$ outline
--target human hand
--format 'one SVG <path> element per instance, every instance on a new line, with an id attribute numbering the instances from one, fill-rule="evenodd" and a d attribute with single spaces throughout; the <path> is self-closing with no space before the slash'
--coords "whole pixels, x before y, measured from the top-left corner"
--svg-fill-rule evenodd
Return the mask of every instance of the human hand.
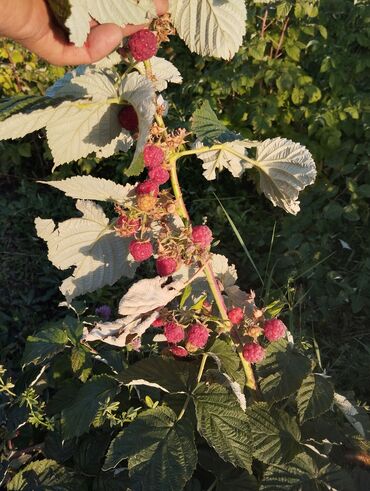
<path id="1" fill-rule="evenodd" d="M 0 0 L 1 15 L 0 22 L 0 35 L 11 38 L 54 65 L 70 65 L 87 64 L 95 62 L 107 55 L 117 47 L 124 36 L 128 36 L 146 26 L 144 25 L 139 26 L 129 25 L 123 28 L 113 24 L 99 24 L 92 20 L 90 24 L 91 28 L 90 33 L 83 47 L 77 47 L 69 42 L 65 32 L 59 27 L 47 5 L 45 0 Z M 168 0 L 154 0 L 158 15 L 165 13 L 168 7 Z"/>

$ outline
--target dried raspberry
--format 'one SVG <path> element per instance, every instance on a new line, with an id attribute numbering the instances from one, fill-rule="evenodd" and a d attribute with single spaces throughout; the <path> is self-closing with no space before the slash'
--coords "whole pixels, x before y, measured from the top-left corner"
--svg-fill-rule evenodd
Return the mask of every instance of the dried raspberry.
<path id="1" fill-rule="evenodd" d="M 156 35 L 152 32 L 147 29 L 143 29 L 133 34 L 129 39 L 128 44 L 132 55 L 136 61 L 144 61 L 150 58 L 156 54 L 158 49 L 158 45 Z"/>
<path id="2" fill-rule="evenodd" d="M 172 346 L 169 351 L 175 356 L 180 358 L 187 357 L 188 355 L 188 353 L 186 349 L 180 346 Z"/>
<path id="3" fill-rule="evenodd" d="M 141 226 L 141 220 L 137 218 L 129 218 L 125 215 L 121 215 L 117 220 L 114 228 L 119 234 L 120 235 L 124 237 L 129 237 L 134 235 L 140 230 Z"/>
<path id="4" fill-rule="evenodd" d="M 173 322 L 168 322 L 164 327 L 164 333 L 169 343 L 174 344 L 183 341 L 183 340 L 185 336 L 184 330 L 180 325 L 175 322 L 171 321 Z"/>
<path id="5" fill-rule="evenodd" d="M 144 148 L 143 157 L 145 166 L 149 169 L 160 166 L 163 162 L 165 157 L 163 150 L 158 146 L 150 144 L 146 144 Z"/>
<path id="6" fill-rule="evenodd" d="M 243 356 L 245 360 L 251 363 L 258 363 L 262 361 L 264 359 L 265 355 L 265 351 L 263 347 L 257 343 L 253 342 L 253 343 L 246 344 L 243 348 Z"/>
<path id="7" fill-rule="evenodd" d="M 178 264 L 176 259 L 172 257 L 159 257 L 156 261 L 156 268 L 159 275 L 163 277 L 168 276 L 172 274 L 177 270 Z"/>
<path id="8" fill-rule="evenodd" d="M 151 327 L 158 328 L 163 327 L 165 324 L 167 322 L 159 317 L 152 322 Z"/>
<path id="9" fill-rule="evenodd" d="M 211 230 L 205 225 L 199 225 L 192 228 L 192 239 L 194 243 L 200 246 L 201 246 L 201 248 L 205 249 L 209 247 L 213 239 Z"/>
<path id="10" fill-rule="evenodd" d="M 231 322 L 236 325 L 240 324 L 244 318 L 244 314 L 243 310 L 239 307 L 236 307 L 228 311 L 228 317 Z"/>
<path id="11" fill-rule="evenodd" d="M 148 212 L 152 210 L 154 207 L 156 203 L 157 199 L 157 197 L 147 194 L 142 194 L 144 195 L 139 195 L 137 198 L 137 205 L 140 210 L 144 212 Z"/>
<path id="12" fill-rule="evenodd" d="M 130 106 L 124 106 L 120 111 L 118 115 L 119 122 L 122 127 L 131 133 L 137 133 L 139 128 L 139 123 L 137 114 L 133 106 L 129 105 Z"/>
<path id="13" fill-rule="evenodd" d="M 160 185 L 164 184 L 169 180 L 170 176 L 169 172 L 165 169 L 162 167 L 156 167 L 149 170 L 149 175 L 150 179 L 156 182 Z"/>
<path id="14" fill-rule="evenodd" d="M 267 339 L 271 342 L 276 341 L 284 337 L 287 329 L 284 323 L 280 320 L 275 318 L 275 319 L 268 320 L 264 325 L 264 334 Z"/>
<path id="15" fill-rule="evenodd" d="M 208 340 L 209 336 L 209 331 L 205 325 L 199 323 L 195 323 L 188 328 L 187 333 L 187 340 L 186 347 L 190 352 L 195 351 L 200 348 L 204 348 Z"/>
<path id="16" fill-rule="evenodd" d="M 147 180 L 139 184 L 136 188 L 136 194 L 139 195 L 146 195 L 157 196 L 159 189 L 158 183 L 152 180 Z"/>
<path id="17" fill-rule="evenodd" d="M 140 262 L 148 259 L 152 256 L 153 252 L 153 248 L 151 243 L 148 241 L 143 241 L 133 240 L 129 245 L 129 251 L 133 257 L 135 261 L 136 261 Z"/>

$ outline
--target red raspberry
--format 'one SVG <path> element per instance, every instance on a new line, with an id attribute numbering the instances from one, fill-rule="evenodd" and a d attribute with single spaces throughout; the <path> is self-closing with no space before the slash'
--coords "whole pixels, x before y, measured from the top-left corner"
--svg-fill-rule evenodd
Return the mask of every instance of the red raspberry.
<path id="1" fill-rule="evenodd" d="M 129 218 L 125 215 L 121 215 L 117 220 L 115 225 L 115 229 L 121 236 L 125 237 L 129 237 L 134 235 L 138 232 L 141 227 L 141 220 L 137 218 Z"/>
<path id="2" fill-rule="evenodd" d="M 133 106 L 129 105 L 130 106 L 124 106 L 120 111 L 118 115 L 119 122 L 122 127 L 131 133 L 137 133 L 139 128 L 139 123 L 137 114 Z"/>
<path id="3" fill-rule="evenodd" d="M 189 352 L 194 351 L 200 348 L 204 348 L 208 340 L 209 336 L 209 331 L 205 325 L 199 323 L 195 323 L 188 328 L 187 333 L 187 341 L 186 346 Z"/>
<path id="4" fill-rule="evenodd" d="M 172 274 L 177 270 L 178 264 L 176 259 L 172 257 L 168 257 L 162 256 L 164 257 L 159 257 L 156 261 L 156 268 L 159 275 L 163 277 L 168 276 Z"/>
<path id="5" fill-rule="evenodd" d="M 158 166 L 149 170 L 149 178 L 154 181 L 156 182 L 160 185 L 164 184 L 169 180 L 170 176 L 169 172 L 165 169 L 162 167 Z"/>
<path id="6" fill-rule="evenodd" d="M 129 245 L 129 251 L 133 257 L 135 261 L 140 262 L 148 259 L 152 256 L 153 252 L 153 248 L 151 243 L 148 241 L 143 241 L 133 240 Z"/>
<path id="7" fill-rule="evenodd" d="M 180 325 L 175 322 L 171 321 L 173 322 L 168 322 L 164 327 L 164 333 L 169 343 L 174 344 L 183 341 L 183 340 L 185 336 L 184 330 Z"/>
<path id="8" fill-rule="evenodd" d="M 239 307 L 236 307 L 228 311 L 228 317 L 231 322 L 236 325 L 240 324 L 243 320 L 244 318 L 244 314 L 243 310 Z"/>
<path id="9" fill-rule="evenodd" d="M 166 320 L 164 320 L 159 317 L 159 318 L 156 319 L 152 322 L 151 326 L 155 328 L 159 328 L 164 326 L 166 322 L 164 321 Z"/>
<path id="10" fill-rule="evenodd" d="M 264 334 L 267 339 L 271 342 L 276 341 L 284 337 L 287 329 L 285 325 L 281 320 L 274 318 L 275 319 L 268 320 L 264 325 Z"/>
<path id="11" fill-rule="evenodd" d="M 157 196 L 159 189 L 158 183 L 152 180 L 147 180 L 137 185 L 136 190 L 136 194 L 139 195 L 145 195 L 147 194 L 153 196 Z"/>
<path id="12" fill-rule="evenodd" d="M 175 356 L 180 358 L 187 357 L 188 355 L 188 353 L 186 349 L 180 346 L 172 346 L 169 351 Z"/>
<path id="13" fill-rule="evenodd" d="M 165 157 L 164 153 L 161 147 L 154 145 L 150 144 L 146 144 L 144 148 L 143 157 L 145 166 L 150 169 L 160 166 L 163 162 Z"/>
<path id="14" fill-rule="evenodd" d="M 252 343 L 246 344 L 243 348 L 243 356 L 245 360 L 251 363 L 258 363 L 262 361 L 264 359 L 265 355 L 265 351 L 263 347 L 257 343 Z"/>
<path id="15" fill-rule="evenodd" d="M 213 239 L 211 230 L 210 230 L 208 226 L 204 225 L 199 225 L 192 228 L 192 239 L 194 243 L 198 245 L 202 248 L 205 249 L 209 247 Z"/>
<path id="16" fill-rule="evenodd" d="M 157 53 L 158 47 L 157 38 L 155 34 L 147 29 L 143 29 L 133 34 L 129 39 L 128 44 L 132 55 L 136 61 L 144 61 L 152 57 Z"/>

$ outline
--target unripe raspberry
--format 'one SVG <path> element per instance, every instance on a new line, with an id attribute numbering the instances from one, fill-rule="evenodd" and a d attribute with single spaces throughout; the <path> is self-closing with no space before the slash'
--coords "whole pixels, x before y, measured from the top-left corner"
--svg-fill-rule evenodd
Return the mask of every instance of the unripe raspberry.
<path id="1" fill-rule="evenodd" d="M 143 157 L 145 166 L 149 169 L 160 166 L 163 162 L 165 157 L 164 153 L 161 147 L 160 147 L 156 145 L 148 144 L 144 146 Z"/>
<path id="2" fill-rule="evenodd" d="M 157 197 L 149 195 L 150 194 L 142 194 L 144 195 L 139 195 L 137 198 L 137 205 L 140 210 L 144 212 L 150 212 L 154 207 L 156 203 L 157 199 Z"/>
<path id="3" fill-rule="evenodd" d="M 131 133 L 137 133 L 139 128 L 139 123 L 137 114 L 133 106 L 129 105 L 130 106 L 124 106 L 120 111 L 118 115 L 119 122 L 122 127 Z"/>
<path id="4" fill-rule="evenodd" d="M 166 323 L 164 327 L 164 333 L 166 337 L 168 342 L 172 344 L 175 344 L 184 340 L 185 335 L 184 330 L 180 325 L 175 322 L 171 321 L 171 322 Z"/>
<path id="5" fill-rule="evenodd" d="M 151 243 L 148 241 L 143 241 L 133 240 L 129 245 L 129 251 L 133 257 L 135 261 L 140 262 L 148 259 L 152 256 L 153 252 L 153 248 Z"/>
<path id="6" fill-rule="evenodd" d="M 132 55 L 136 61 L 144 61 L 152 57 L 157 53 L 158 47 L 157 39 L 155 34 L 147 29 L 143 29 L 133 34 L 129 39 L 128 44 Z"/>
<path id="7" fill-rule="evenodd" d="M 244 314 L 243 310 L 239 307 L 235 307 L 235 308 L 229 310 L 228 313 L 228 317 L 232 324 L 236 325 L 240 324 L 243 320 L 244 318 Z"/>
<path id="8" fill-rule="evenodd" d="M 212 233 L 208 226 L 204 225 L 199 225 L 192 228 L 192 239 L 194 243 L 198 245 L 202 248 L 205 249 L 209 247 L 212 241 L 213 237 L 212 238 Z"/>
<path id="9" fill-rule="evenodd" d="M 261 362 L 264 358 L 265 356 L 265 352 L 264 348 L 260 345 L 254 342 L 252 343 L 246 344 L 243 348 L 243 356 L 245 360 L 251 363 L 257 363 Z"/>
<path id="10" fill-rule="evenodd" d="M 172 346 L 169 351 L 175 356 L 181 358 L 187 357 L 188 355 L 188 353 L 186 349 L 180 346 Z"/>
<path id="11" fill-rule="evenodd" d="M 146 195 L 157 196 L 159 189 L 158 183 L 154 181 L 149 179 L 150 180 L 145 180 L 145 181 L 138 184 L 136 188 L 136 194 L 139 195 Z"/>
<path id="12" fill-rule="evenodd" d="M 123 237 L 129 237 L 134 235 L 140 230 L 141 226 L 141 220 L 137 218 L 129 218 L 125 215 L 121 215 L 117 220 L 114 229 Z"/>
<path id="13" fill-rule="evenodd" d="M 275 318 L 275 319 L 268 320 L 264 325 L 264 334 L 267 339 L 271 342 L 276 341 L 284 337 L 287 329 L 284 323 L 280 320 Z"/>
<path id="14" fill-rule="evenodd" d="M 159 257 L 156 261 L 156 268 L 159 275 L 163 277 L 168 276 L 172 274 L 176 271 L 178 267 L 178 263 L 176 259 L 172 257 L 168 257 L 162 256 L 164 257 Z"/>
<path id="15" fill-rule="evenodd" d="M 162 167 L 156 167 L 149 170 L 149 178 L 154 181 L 161 185 L 165 184 L 169 179 L 170 175 L 168 171 Z"/>
<path id="16" fill-rule="evenodd" d="M 152 322 L 151 327 L 158 328 L 163 327 L 165 324 L 167 322 L 159 317 Z"/>
<path id="17" fill-rule="evenodd" d="M 198 349 L 203 348 L 207 343 L 209 336 L 209 331 L 206 326 L 199 323 L 195 323 L 188 328 L 187 333 L 187 338 L 186 347 L 189 352 L 195 351 Z"/>

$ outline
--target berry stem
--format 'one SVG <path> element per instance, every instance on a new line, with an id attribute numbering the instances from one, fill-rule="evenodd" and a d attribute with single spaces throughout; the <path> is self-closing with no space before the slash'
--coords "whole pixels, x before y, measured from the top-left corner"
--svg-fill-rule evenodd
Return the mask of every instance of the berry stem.
<path id="1" fill-rule="evenodd" d="M 207 353 L 203 353 L 201 363 L 198 372 L 196 382 L 197 380 L 197 385 L 200 383 L 205 367 L 208 356 L 208 354 Z M 178 422 L 184 415 L 191 398 L 191 394 L 188 394 L 186 399 L 177 419 Z"/>

